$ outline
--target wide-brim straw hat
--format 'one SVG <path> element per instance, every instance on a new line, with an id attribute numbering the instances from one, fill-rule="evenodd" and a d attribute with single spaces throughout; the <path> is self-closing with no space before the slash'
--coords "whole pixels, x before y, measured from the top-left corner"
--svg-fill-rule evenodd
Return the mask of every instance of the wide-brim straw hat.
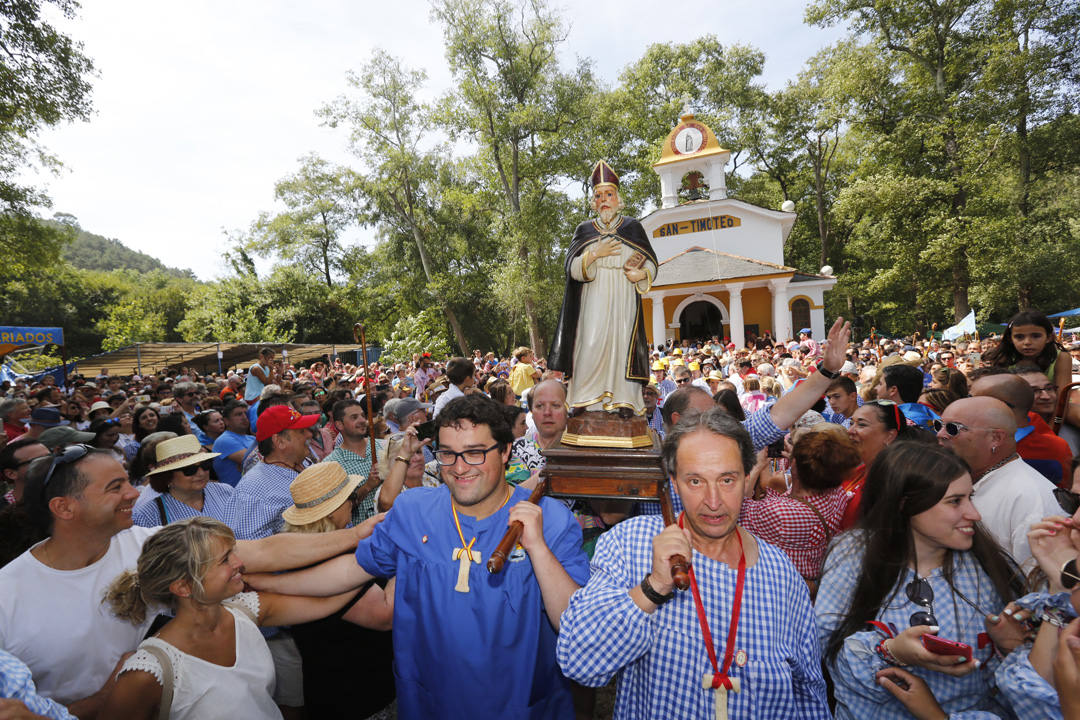
<path id="1" fill-rule="evenodd" d="M 177 437 L 161 441 L 155 448 L 156 463 L 154 469 L 147 473 L 147 476 L 157 474 L 166 473 L 218 457 L 220 453 L 207 452 L 203 451 L 195 435 L 182 435 Z"/>
<path id="2" fill-rule="evenodd" d="M 325 462 L 312 465 L 303 470 L 291 483 L 290 492 L 295 503 L 281 514 L 283 519 L 293 525 L 306 525 L 328 516 L 342 505 L 365 478 L 361 475 L 348 475 L 340 464 L 333 462 Z"/>

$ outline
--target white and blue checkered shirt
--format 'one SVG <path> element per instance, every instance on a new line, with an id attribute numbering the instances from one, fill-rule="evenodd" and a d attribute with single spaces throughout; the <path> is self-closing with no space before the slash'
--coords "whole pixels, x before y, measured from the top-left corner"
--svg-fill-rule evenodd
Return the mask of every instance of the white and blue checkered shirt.
<path id="1" fill-rule="evenodd" d="M 1014 717 L 994 699 L 994 673 L 999 661 L 993 656 L 991 646 L 978 650 L 978 635 L 985 631 L 984 614 L 999 613 L 1005 606 L 989 578 L 970 552 L 956 552 L 954 558 L 953 585 L 980 609 L 972 607 L 955 593 L 938 567 L 926 578 L 934 593 L 934 614 L 939 624 L 941 638 L 962 642 L 973 648 L 973 655 L 982 665 L 967 676 L 956 677 L 915 666 L 907 669 L 925 681 L 948 717 L 967 720 Z M 837 703 L 834 716 L 839 720 L 861 720 L 865 718 L 911 718 L 910 714 L 892 694 L 876 682 L 875 673 L 887 666 L 874 650 L 884 635 L 868 626 L 866 630 L 857 632 L 846 638 L 835 659 L 828 664 Z M 823 653 L 831 634 L 847 612 L 860 572 L 864 552 L 862 532 L 855 530 L 843 534 L 835 542 L 827 556 L 815 604 L 819 637 Z M 917 577 L 911 569 L 902 574 L 894 591 L 875 619 L 902 631 L 910 626 L 910 615 L 923 609 L 910 601 L 903 588 Z"/>
<path id="2" fill-rule="evenodd" d="M 76 720 L 75 716 L 71 715 L 64 706 L 50 699 L 38 694 L 28 666 L 13 655 L 0 648 L 0 698 L 22 701 L 31 712 L 56 720 Z"/>
<path id="3" fill-rule="evenodd" d="M 168 492 L 160 496 L 165 507 L 166 518 L 163 523 L 160 513 L 160 509 L 156 498 L 137 506 L 133 513 L 133 523 L 139 526 L 150 528 L 198 516 L 206 516 L 221 521 L 236 531 L 237 517 L 234 493 L 234 488 L 222 482 L 208 482 L 204 490 L 203 509 L 200 511 L 174 498 Z"/>
<path id="4" fill-rule="evenodd" d="M 628 594 L 652 568 L 652 538 L 664 528 L 659 516 L 640 516 L 621 523 L 599 537 L 587 586 L 575 593 L 561 619 L 556 655 L 564 675 L 586 686 L 602 686 L 618 675 L 615 719 L 713 719 L 715 691 L 701 688 L 704 673 L 713 673 L 690 591 L 681 592 L 651 615 L 643 612 Z M 728 710 L 732 718 L 830 718 L 809 596 L 805 583 L 782 551 L 758 539 L 758 560 L 747 569 L 736 639 L 736 654 L 728 675 L 741 681 L 741 691 L 728 694 Z M 719 659 L 723 658 L 738 571 L 694 551 L 692 562 Z"/>
<path id="5" fill-rule="evenodd" d="M 778 427 L 773 420 L 770 412 L 771 404 L 759 409 L 747 417 L 742 423 L 743 427 L 748 431 L 756 453 L 766 446 L 784 437 L 787 431 Z M 661 510 L 658 502 L 639 502 L 636 513 L 646 515 L 661 515 Z M 677 516 L 684 508 L 672 482 L 669 486 L 674 515 Z"/>
<path id="6" fill-rule="evenodd" d="M 279 531 L 283 525 L 282 512 L 294 503 L 289 488 L 292 482 L 299 473 L 292 469 L 266 463 L 260 462 L 243 475 L 235 490 L 236 524 L 233 528 L 237 539 L 252 540 L 271 536 Z"/>

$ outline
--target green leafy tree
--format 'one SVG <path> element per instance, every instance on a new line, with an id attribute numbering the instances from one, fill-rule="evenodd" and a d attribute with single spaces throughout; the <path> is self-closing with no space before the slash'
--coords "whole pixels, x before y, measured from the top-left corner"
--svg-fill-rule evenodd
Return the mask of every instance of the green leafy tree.
<path id="1" fill-rule="evenodd" d="M 473 162 L 482 179 L 484 194 L 496 215 L 491 232 L 501 247 L 500 275 L 495 278 L 495 295 L 506 312 L 523 315 L 533 349 L 542 356 L 547 345 L 544 327 L 553 327 L 563 285 L 562 256 L 580 207 L 559 191 L 560 185 L 581 180 L 592 166 L 586 153 L 597 89 L 590 62 L 582 60 L 569 72 L 560 68 L 557 53 L 567 34 L 558 16 L 539 0 L 521 4 L 498 0 L 442 0 L 434 4 L 434 16 L 443 26 L 448 63 L 456 86 L 441 102 L 441 118 L 452 137 L 470 140 L 479 148 Z"/>
<path id="2" fill-rule="evenodd" d="M 83 53 L 82 46 L 57 30 L 44 16 L 47 6 L 66 18 L 74 18 L 80 4 L 71 0 L 13 0 L 0 6 L 0 163 L 0 252 L 9 266 L 44 267 L 52 265 L 67 235 L 35 221 L 32 216 L 35 207 L 48 206 L 49 200 L 39 189 L 23 184 L 19 177 L 20 170 L 35 162 L 54 170 L 60 164 L 36 141 L 40 130 L 65 122 L 88 119 L 90 111 L 90 78 L 94 65 Z"/>
<path id="3" fill-rule="evenodd" d="M 333 166 L 314 154 L 302 159 L 299 171 L 275 184 L 275 198 L 285 206 L 285 211 L 277 214 L 263 213 L 253 225 L 247 248 L 260 256 L 275 256 L 285 261 L 295 263 L 307 270 L 321 276 L 327 288 L 333 286 L 334 275 L 340 272 L 340 261 L 343 251 L 340 239 L 342 232 L 356 220 L 356 212 L 347 189 L 352 181 L 352 173 L 348 169 Z"/>
<path id="4" fill-rule="evenodd" d="M 429 109 L 414 97 L 426 78 L 425 72 L 406 69 L 399 60 L 378 50 L 359 73 L 349 73 L 349 85 L 360 93 L 358 98 L 341 97 L 321 111 L 330 126 L 348 124 L 352 149 L 370 170 L 366 175 L 356 175 L 352 188 L 366 210 L 364 220 L 379 227 L 384 234 L 398 232 L 407 234 L 412 240 L 427 287 L 427 292 L 443 311 L 462 353 L 468 353 L 468 343 L 456 308 L 448 299 L 444 287 L 446 283 L 428 249 L 432 248 L 440 255 L 447 251 L 447 243 L 434 219 L 447 171 L 445 158 L 449 149 L 440 145 L 424 151 L 422 144 L 431 140 L 435 133 Z"/>
<path id="5" fill-rule="evenodd" d="M 413 354 L 429 352 L 435 357 L 446 357 L 450 355 L 450 346 L 447 342 L 442 320 L 434 310 L 429 308 L 415 315 L 403 317 L 396 322 L 385 342 L 382 358 L 394 362 L 401 362 L 411 360 Z"/>

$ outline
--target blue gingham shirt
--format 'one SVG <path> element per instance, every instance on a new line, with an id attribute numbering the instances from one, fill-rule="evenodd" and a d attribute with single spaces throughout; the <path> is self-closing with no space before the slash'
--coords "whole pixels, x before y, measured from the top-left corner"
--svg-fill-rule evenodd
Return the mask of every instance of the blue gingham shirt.
<path id="1" fill-rule="evenodd" d="M 299 473 L 292 469 L 263 462 L 259 462 L 243 475 L 235 490 L 236 524 L 233 528 L 237 539 L 250 540 L 268 537 L 280 531 L 283 525 L 282 512 L 294 503 L 289 489 L 291 484 Z"/>
<path id="2" fill-rule="evenodd" d="M 970 552 L 955 552 L 953 582 L 956 588 L 981 610 L 975 609 L 953 592 L 939 567 L 927 577 L 934 594 L 934 613 L 939 623 L 939 637 L 964 643 L 973 648 L 973 656 L 981 662 L 980 668 L 963 677 L 956 677 L 914 666 L 909 671 L 925 680 L 937 701 L 952 720 L 984 720 L 1014 717 L 994 699 L 994 672 L 998 665 L 990 646 L 978 650 L 978 635 L 985 631 L 984 614 L 999 613 L 1005 605 L 990 580 Z M 848 637 L 828 667 L 835 686 L 836 720 L 872 718 L 911 718 L 901 702 L 875 681 L 875 673 L 887 666 L 874 650 L 884 635 L 869 627 Z M 820 644 L 824 651 L 830 635 L 847 613 L 861 568 L 864 551 L 863 534 L 856 530 L 841 535 L 827 556 L 815 606 Z M 924 609 L 908 600 L 904 587 L 916 578 L 914 570 L 906 570 L 875 619 L 902 631 L 910 626 L 910 615 Z"/>
<path id="3" fill-rule="evenodd" d="M 784 438 L 787 431 L 778 427 L 772 419 L 771 404 L 761 408 L 750 415 L 741 423 L 748 432 L 755 452 L 776 441 Z M 642 502 L 637 505 L 637 514 L 656 515 L 661 515 L 659 502 Z M 674 515 L 677 516 L 684 508 L 672 482 L 669 486 Z"/>
<path id="4" fill-rule="evenodd" d="M 56 720 L 77 720 L 63 705 L 38 694 L 28 666 L 13 655 L 0 648 L 0 698 L 21 700 L 31 712 Z"/>
<path id="5" fill-rule="evenodd" d="M 995 678 L 998 688 L 1009 702 L 1019 718 L 1026 720 L 1062 720 L 1063 716 L 1057 691 L 1034 668 L 1030 661 L 1031 642 L 1026 642 L 1013 650 L 1002 662 L 995 673 Z M 1032 593 L 1018 600 L 1016 605 L 1035 612 L 1039 607 L 1047 604 L 1065 609 L 1066 615 L 1065 620 L 1071 620 L 1076 614 L 1069 601 L 1069 592 L 1063 592 L 1056 595 L 1045 593 Z"/>
<path id="6" fill-rule="evenodd" d="M 641 610 L 628 594 L 652 568 L 652 538 L 664 528 L 659 516 L 640 516 L 621 523 L 599 537 L 587 587 L 575 592 L 561 618 L 556 655 L 564 675 L 585 686 L 600 687 L 618 675 L 615 719 L 714 718 L 715 690 L 702 688 L 703 674 L 713 672 L 690 591 L 681 592 L 650 615 Z M 741 691 L 727 694 L 731 718 L 830 718 L 811 604 L 805 583 L 783 552 L 758 539 L 758 561 L 747 569 L 736 639 L 736 655 L 728 674 L 740 680 Z M 692 561 L 719 661 L 723 659 L 738 571 L 694 551 Z"/>
<path id="7" fill-rule="evenodd" d="M 160 496 L 165 506 L 167 523 L 171 523 L 197 516 L 206 516 L 221 521 L 236 531 L 237 519 L 234 488 L 223 482 L 208 482 L 205 488 L 202 512 L 172 497 L 168 492 Z M 133 513 L 133 523 L 142 527 L 156 527 L 164 524 L 161 519 L 158 503 L 155 499 L 137 506 Z"/>

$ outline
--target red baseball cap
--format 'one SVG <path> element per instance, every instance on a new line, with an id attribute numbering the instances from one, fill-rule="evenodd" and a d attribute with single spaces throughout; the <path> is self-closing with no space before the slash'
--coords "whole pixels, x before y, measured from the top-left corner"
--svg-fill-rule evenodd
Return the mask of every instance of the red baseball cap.
<path id="1" fill-rule="evenodd" d="M 290 406 L 280 405 L 269 408 L 258 417 L 256 425 L 256 440 L 260 442 L 285 430 L 307 428 L 315 424 L 320 419 L 320 415 L 315 414 L 309 415 L 302 415 Z"/>

